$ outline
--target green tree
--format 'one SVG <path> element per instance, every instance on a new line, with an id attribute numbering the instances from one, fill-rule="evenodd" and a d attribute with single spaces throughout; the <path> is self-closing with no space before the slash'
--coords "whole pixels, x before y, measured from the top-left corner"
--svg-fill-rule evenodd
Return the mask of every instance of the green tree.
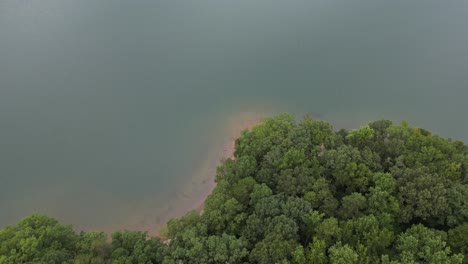
<path id="1" fill-rule="evenodd" d="M 468 262 L 467 254 L 468 220 L 468 147 L 462 142 L 443 138 L 424 129 L 410 126 L 406 121 L 398 126 L 387 120 L 380 120 L 352 131 L 344 129 L 334 132 L 330 124 L 307 117 L 297 122 L 290 114 L 282 114 L 268 119 L 251 130 L 245 130 L 236 142 L 235 159 L 225 159 L 216 171 L 216 187 L 206 200 L 203 212 L 192 211 L 179 218 L 171 219 L 167 224 L 164 243 L 157 238 L 150 238 L 143 232 L 126 231 L 114 233 L 111 243 L 103 232 L 75 232 L 68 226 L 61 225 L 55 220 L 42 215 L 33 215 L 12 226 L 0 229 L 0 264 L 33 263 L 116 264 L 149 263 L 178 264 L 183 263 L 316 263 L 320 264 L 337 263 L 384 264 L 417 263 L 446 264 Z"/>
<path id="2" fill-rule="evenodd" d="M 72 263 L 74 257 L 75 247 L 78 237 L 73 231 L 71 226 L 66 226 L 59 224 L 57 220 L 53 219 L 41 214 L 33 214 L 19 221 L 18 226 L 8 227 L 0 231 L 0 263 L 26 263 L 30 262 L 61 263 Z"/>
<path id="3" fill-rule="evenodd" d="M 79 236 L 78 240 L 76 244 L 76 250 L 77 254 L 75 258 L 75 264 L 86 264 L 91 263 L 95 264 L 106 263 L 110 263 L 111 248 L 107 241 L 107 235 L 103 232 L 81 232 Z"/>
<path id="4" fill-rule="evenodd" d="M 448 244 L 451 248 L 453 252 L 463 254 L 464 256 L 464 263 L 468 263 L 468 223 L 465 223 L 461 225 L 451 229 L 448 232 Z"/>
<path id="5" fill-rule="evenodd" d="M 362 214 L 364 212 L 362 212 L 366 207 L 366 198 L 360 193 L 356 193 L 356 192 L 342 198 L 342 204 L 340 210 L 340 214 L 342 218 L 347 219 L 356 217 Z"/>
<path id="6" fill-rule="evenodd" d="M 328 263 L 327 251 L 326 242 L 322 240 L 318 239 L 314 239 L 312 243 L 310 244 L 309 245 L 309 251 L 307 255 L 307 260 L 308 258 L 309 263 L 320 264 L 324 264 Z"/>
<path id="7" fill-rule="evenodd" d="M 370 141 L 374 138 L 375 132 L 371 127 L 367 126 L 364 126 L 360 128 L 359 129 L 350 131 L 348 135 L 347 134 L 346 139 L 349 143 L 351 145 L 355 147 L 362 148 L 365 146 L 369 145 Z"/>
<path id="8" fill-rule="evenodd" d="M 426 168 L 421 167 L 417 169 L 405 169 L 402 174 L 396 173 L 396 175 L 399 179 L 400 220 L 404 223 L 409 223 L 415 218 L 421 219 L 430 224 L 444 224 L 436 220 L 443 219 L 443 216 L 447 214 L 449 210 L 447 185 L 449 184 L 447 180 L 440 176 L 432 173 Z"/>
<path id="9" fill-rule="evenodd" d="M 333 264 L 349 264 L 358 263 L 358 254 L 351 248 L 347 245 L 343 245 L 339 242 L 336 243 L 336 244 L 329 249 L 330 259 L 330 263 Z"/>
<path id="10" fill-rule="evenodd" d="M 420 224 L 413 226 L 400 236 L 399 237 L 396 244 L 396 248 L 399 253 L 399 258 L 401 262 L 406 263 L 462 263 L 464 257 L 460 254 L 452 255 L 450 249 L 446 244 L 444 237 L 446 236 L 444 232 L 432 230 Z"/>
<path id="11" fill-rule="evenodd" d="M 292 263 L 295 264 L 306 264 L 307 262 L 306 257 L 303 246 L 302 245 L 298 245 L 292 254 Z"/>
<path id="12" fill-rule="evenodd" d="M 164 246 L 158 238 L 147 238 L 147 232 L 129 231 L 122 232 L 118 231 L 112 234 L 112 263 L 119 264 L 138 264 L 142 263 L 146 264 L 153 263 L 161 263 L 164 256 Z"/>
<path id="13" fill-rule="evenodd" d="M 306 193 L 304 197 L 304 200 L 308 201 L 312 206 L 315 209 L 329 216 L 335 216 L 339 203 L 334 196 L 334 191 L 333 189 L 325 178 L 319 178 L 314 184 L 311 191 Z"/>
<path id="14" fill-rule="evenodd" d="M 270 234 L 263 240 L 257 243 L 254 247 L 250 254 L 249 258 L 251 262 L 260 264 L 279 263 L 290 261 L 292 258 L 292 253 L 297 244 L 293 241 L 289 240 L 284 240 L 280 235 L 276 234 Z"/>
<path id="15" fill-rule="evenodd" d="M 316 238 L 325 241 L 328 247 L 334 244 L 335 244 L 335 242 L 340 240 L 341 234 L 341 228 L 339 227 L 338 220 L 335 218 L 327 218 L 322 221 L 319 225 L 316 230 Z"/>

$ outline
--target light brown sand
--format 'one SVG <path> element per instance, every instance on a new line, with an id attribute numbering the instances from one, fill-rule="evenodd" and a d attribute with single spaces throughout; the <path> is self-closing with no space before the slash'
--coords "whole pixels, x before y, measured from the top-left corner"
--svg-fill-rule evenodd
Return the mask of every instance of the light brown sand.
<path id="1" fill-rule="evenodd" d="M 164 205 L 164 208 L 155 212 L 151 212 L 143 216 L 129 216 L 129 222 L 133 222 L 133 224 L 126 225 L 125 228 L 131 230 L 141 230 L 148 231 L 148 236 L 159 236 L 159 229 L 165 226 L 166 222 L 175 217 L 180 217 L 192 210 L 202 211 L 205 199 L 213 190 L 215 186 L 214 180 L 216 172 L 216 167 L 220 165 L 222 160 L 230 158 L 234 159 L 235 141 L 240 135 L 242 131 L 246 129 L 250 130 L 254 126 L 262 121 L 262 114 L 249 112 L 240 113 L 228 119 L 225 126 L 221 129 L 225 136 L 207 152 L 200 154 L 207 156 L 193 173 L 192 178 L 188 184 L 180 189 L 174 196 L 173 200 Z M 142 204 L 142 208 L 151 208 L 151 204 L 157 203 L 157 201 L 149 201 L 146 203 Z M 135 210 L 137 215 L 139 210 Z"/>
<path id="2" fill-rule="evenodd" d="M 234 159 L 235 145 L 235 141 L 245 129 L 249 130 L 261 122 L 265 116 L 271 116 L 272 111 L 264 112 L 254 111 L 256 112 L 248 112 L 238 113 L 230 118 L 223 129 L 224 135 L 226 135 L 220 144 L 214 146 L 206 155 L 206 159 L 201 163 L 199 168 L 193 174 L 192 180 L 190 184 L 181 189 L 181 193 L 183 193 L 184 199 L 180 199 L 169 205 L 167 210 L 158 216 L 158 223 L 145 222 L 145 224 L 136 226 L 132 229 L 149 231 L 149 236 L 158 236 L 160 232 L 156 231 L 161 227 L 164 227 L 167 221 L 175 217 L 180 217 L 192 210 L 202 211 L 205 199 L 213 190 L 215 186 L 214 180 L 216 172 L 216 167 L 220 165 L 221 161 L 229 158 Z M 338 124 L 338 128 L 346 127 L 346 123 L 339 119 L 333 123 Z"/>

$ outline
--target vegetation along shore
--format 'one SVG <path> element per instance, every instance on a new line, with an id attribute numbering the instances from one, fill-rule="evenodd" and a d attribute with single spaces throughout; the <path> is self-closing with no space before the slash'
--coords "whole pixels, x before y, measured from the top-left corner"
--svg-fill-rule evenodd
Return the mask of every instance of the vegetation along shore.
<path id="1" fill-rule="evenodd" d="M 15 263 L 167 263 L 292 263 L 296 264 L 315 263 L 379 263 L 386 264 L 409 263 L 468 263 L 468 147 L 461 141 L 443 138 L 424 129 L 411 126 L 405 121 L 398 125 L 386 120 L 379 120 L 357 129 L 334 131 L 330 124 L 307 116 L 298 121 L 291 114 L 279 114 L 245 130 L 225 151 L 233 151 L 233 155 L 223 161 L 216 171 L 216 185 L 205 201 L 203 211 L 192 211 L 179 218 L 169 219 L 163 238 L 149 237 L 143 231 L 115 231 L 110 242 L 104 232 L 74 232 L 73 228 L 45 215 L 33 214 L 13 225 L 0 230 L 0 264 Z"/>

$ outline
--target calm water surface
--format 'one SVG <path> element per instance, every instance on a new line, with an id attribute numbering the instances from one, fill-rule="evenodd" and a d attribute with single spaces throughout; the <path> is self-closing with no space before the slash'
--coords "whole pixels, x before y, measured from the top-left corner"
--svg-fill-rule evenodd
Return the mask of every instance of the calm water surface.
<path id="1" fill-rule="evenodd" d="M 225 139 L 229 124 L 238 114 L 291 112 L 299 115 L 314 113 L 340 127 L 357 126 L 376 118 L 408 119 L 411 123 L 457 139 L 468 140 L 467 104 L 468 94 L 468 1 L 264 1 L 258 0 L 222 1 L 16 0 L 1 0 L 0 5 L 0 228 L 34 212 L 43 212 L 84 229 L 150 228 L 200 196 L 211 177 L 218 158 L 216 154 Z"/>

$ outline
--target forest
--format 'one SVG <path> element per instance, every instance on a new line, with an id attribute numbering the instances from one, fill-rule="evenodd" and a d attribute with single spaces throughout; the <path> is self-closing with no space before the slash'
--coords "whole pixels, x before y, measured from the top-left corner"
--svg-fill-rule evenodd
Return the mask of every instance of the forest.
<path id="1" fill-rule="evenodd" d="M 266 119 L 249 131 L 245 130 L 236 141 L 235 159 L 227 159 L 217 168 L 216 187 L 207 198 L 202 212 L 192 211 L 181 217 L 169 221 L 160 237 L 148 237 L 144 231 L 114 231 L 110 240 L 105 232 L 75 232 L 73 228 L 45 215 L 33 214 L 0 230 L 0 264 L 32 263 L 43 264 L 55 263 L 96 264 L 103 263 L 132 264 L 163 263 L 168 264 L 191 263 L 252 263 L 331 264 L 374 263 L 391 264 L 404 263 L 459 264 L 468 263 L 468 147 L 461 141 L 443 138 L 424 129 L 411 126 L 405 121 L 398 125 L 388 120 L 379 120 L 353 130 L 334 130 L 329 123 L 306 116 L 300 120 L 286 113 Z"/>

